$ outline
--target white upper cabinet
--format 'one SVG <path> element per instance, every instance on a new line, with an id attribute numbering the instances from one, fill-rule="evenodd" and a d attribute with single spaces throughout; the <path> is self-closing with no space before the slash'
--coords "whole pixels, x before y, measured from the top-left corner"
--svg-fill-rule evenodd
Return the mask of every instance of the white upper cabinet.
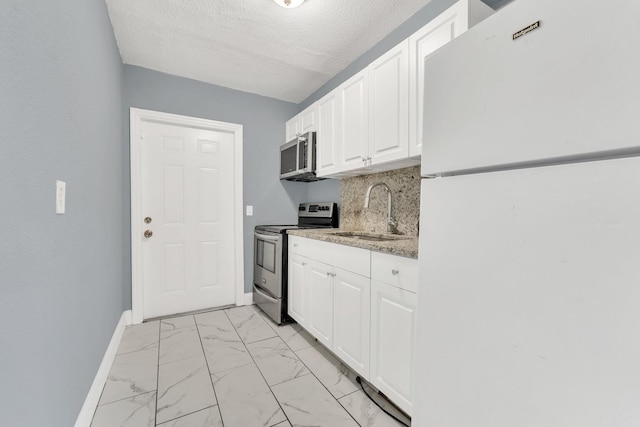
<path id="1" fill-rule="evenodd" d="M 317 121 L 317 108 L 315 103 L 285 123 L 285 142 L 288 142 L 296 138 L 296 136 L 312 131 L 316 131 Z"/>
<path id="2" fill-rule="evenodd" d="M 406 158 L 409 153 L 408 139 L 409 109 L 409 41 L 405 40 L 375 61 L 368 67 L 369 77 L 369 148 L 367 157 L 371 165 L 385 163 L 395 160 Z"/>
<path id="3" fill-rule="evenodd" d="M 320 100 L 317 104 L 317 145 L 316 149 L 317 157 L 317 175 L 321 177 L 338 172 L 340 165 L 340 156 L 339 152 L 340 146 L 341 101 L 341 92 L 337 89 L 332 92 Z"/>
<path id="4" fill-rule="evenodd" d="M 300 134 L 304 134 L 312 131 L 316 131 L 317 119 L 317 110 L 316 105 L 312 105 L 300 113 Z"/>
<path id="5" fill-rule="evenodd" d="M 339 172 L 347 172 L 408 157 L 408 42 L 405 41 L 378 59 L 339 87 L 341 98 L 340 166 Z"/>
<path id="6" fill-rule="evenodd" d="M 369 103 L 368 70 L 366 69 L 354 76 L 338 88 L 340 94 L 341 104 L 340 147 L 340 171 L 342 172 L 360 168 L 366 165 L 368 155 L 369 125 L 368 115 Z"/>
<path id="7" fill-rule="evenodd" d="M 480 0 L 460 0 L 417 32 L 380 57 L 316 103 L 287 122 L 286 127 L 287 141 L 310 130 L 318 132 L 317 145 L 317 175 L 323 177 L 342 177 L 408 167 L 419 163 L 422 149 L 424 113 L 424 64 L 429 55 L 493 13 L 492 9 Z"/>
<path id="8" fill-rule="evenodd" d="M 288 142 L 294 139 L 299 134 L 300 118 L 299 116 L 295 116 L 295 117 L 286 122 L 285 129 L 285 142 Z"/>
<path id="9" fill-rule="evenodd" d="M 491 15 L 495 11 L 479 0 L 461 0 L 448 9 L 408 38 L 410 52 L 409 97 L 410 101 L 409 118 L 409 156 L 421 156 L 423 139 L 424 89 L 424 67 L 425 59 L 434 52 L 454 39 L 482 20 Z"/>

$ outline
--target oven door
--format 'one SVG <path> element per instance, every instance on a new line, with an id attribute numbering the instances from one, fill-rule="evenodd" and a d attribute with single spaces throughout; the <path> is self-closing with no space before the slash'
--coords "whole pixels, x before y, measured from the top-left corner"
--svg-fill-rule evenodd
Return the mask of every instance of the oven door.
<path id="1" fill-rule="evenodd" d="M 281 234 L 270 234 L 254 231 L 254 283 L 271 294 L 275 298 L 281 298 L 283 293 L 282 284 L 282 260 L 283 242 L 284 236 Z"/>

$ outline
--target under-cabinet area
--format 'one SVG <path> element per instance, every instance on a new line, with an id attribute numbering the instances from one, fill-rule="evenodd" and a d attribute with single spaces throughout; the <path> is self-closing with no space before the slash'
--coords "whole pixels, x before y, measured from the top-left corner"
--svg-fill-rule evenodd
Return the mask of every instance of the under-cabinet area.
<path id="1" fill-rule="evenodd" d="M 414 353 L 416 317 L 418 263 L 416 259 L 293 235 L 289 235 L 288 288 L 288 314 L 346 364 L 381 391 L 393 402 L 408 414 L 412 415 Z"/>

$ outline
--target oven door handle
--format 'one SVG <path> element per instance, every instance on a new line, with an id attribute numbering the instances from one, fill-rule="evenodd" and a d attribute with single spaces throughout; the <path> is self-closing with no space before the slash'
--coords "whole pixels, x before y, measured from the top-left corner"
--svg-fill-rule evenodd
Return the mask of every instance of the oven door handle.
<path id="1" fill-rule="evenodd" d="M 278 242 L 279 241 L 281 237 L 279 236 L 275 236 L 259 233 L 254 231 L 254 236 L 257 238 L 265 240 L 274 242 Z"/>
<path id="2" fill-rule="evenodd" d="M 270 302 L 273 303 L 277 303 L 278 301 L 278 300 L 268 295 L 264 292 L 259 289 L 254 283 L 253 286 L 254 292 L 258 293 L 258 294 L 266 299 Z"/>

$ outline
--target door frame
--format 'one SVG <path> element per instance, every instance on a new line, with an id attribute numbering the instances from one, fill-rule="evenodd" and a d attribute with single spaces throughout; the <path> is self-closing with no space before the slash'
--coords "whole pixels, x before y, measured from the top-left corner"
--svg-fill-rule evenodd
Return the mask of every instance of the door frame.
<path id="1" fill-rule="evenodd" d="M 141 197 L 142 193 L 141 176 L 141 160 L 140 145 L 135 142 L 145 137 L 141 131 L 141 123 L 148 122 L 181 126 L 228 133 L 233 134 L 234 156 L 234 199 L 232 203 L 234 223 L 234 264 L 236 295 L 236 305 L 245 305 L 244 281 L 243 206 L 243 125 L 235 124 L 135 108 L 130 108 L 130 143 L 131 225 L 131 248 L 132 324 L 142 323 L 144 310 L 144 291 L 142 277 L 142 243 L 139 237 L 142 232 L 142 222 L 133 219 L 142 217 L 142 210 Z"/>

